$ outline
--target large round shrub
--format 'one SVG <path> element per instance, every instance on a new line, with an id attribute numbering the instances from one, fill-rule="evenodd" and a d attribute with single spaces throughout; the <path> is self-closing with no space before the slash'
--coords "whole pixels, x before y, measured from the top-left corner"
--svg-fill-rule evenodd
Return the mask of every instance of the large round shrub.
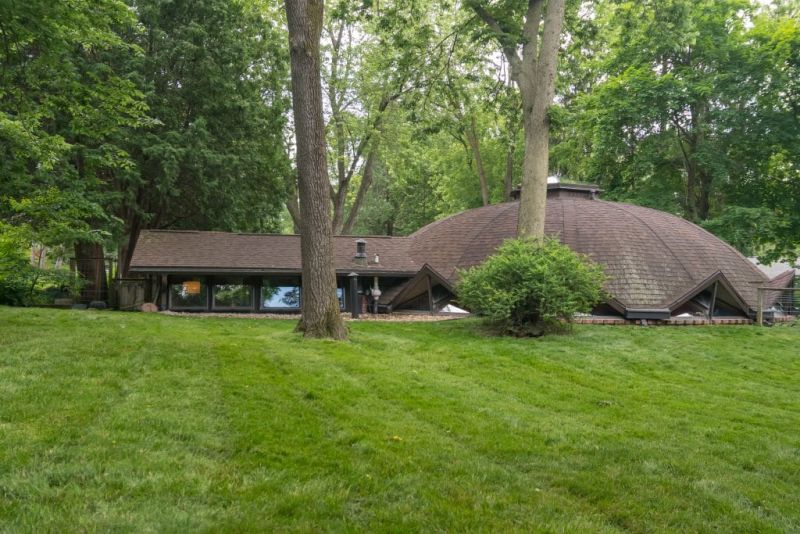
<path id="1" fill-rule="evenodd" d="M 517 239 L 505 241 L 496 252 L 480 265 L 460 272 L 460 280 L 457 288 L 459 303 L 484 318 L 499 331 L 516 335 L 536 336 L 559 328 L 570 322 L 576 313 L 590 311 L 603 297 L 604 274 L 602 267 L 555 240 L 549 239 L 539 242 L 531 240 Z"/>

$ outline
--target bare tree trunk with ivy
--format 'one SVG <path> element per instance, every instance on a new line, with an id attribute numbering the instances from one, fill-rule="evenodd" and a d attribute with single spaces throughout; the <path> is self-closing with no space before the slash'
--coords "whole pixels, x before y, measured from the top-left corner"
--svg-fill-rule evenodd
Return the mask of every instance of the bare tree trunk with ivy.
<path id="1" fill-rule="evenodd" d="M 323 20 L 324 1 L 320 0 L 285 0 L 289 33 L 293 105 L 296 139 L 301 243 L 302 265 L 302 290 L 301 319 L 297 327 L 307 337 L 346 338 L 347 332 L 341 317 L 336 292 L 336 277 L 333 262 L 333 247 L 331 211 L 326 153 L 325 124 L 323 118 L 320 70 L 320 39 Z"/>
<path id="2" fill-rule="evenodd" d="M 468 4 L 487 26 L 495 39 L 499 42 L 510 67 L 511 78 L 517 85 L 521 94 L 525 149 L 523 163 L 522 190 L 518 222 L 518 236 L 540 240 L 544 238 L 545 211 L 549 165 L 549 129 L 548 110 L 554 97 L 557 61 L 565 10 L 565 0 L 528 0 L 527 9 L 521 35 L 516 34 L 502 23 L 503 17 L 496 17 L 490 12 L 488 3 L 480 0 L 471 0 Z"/>

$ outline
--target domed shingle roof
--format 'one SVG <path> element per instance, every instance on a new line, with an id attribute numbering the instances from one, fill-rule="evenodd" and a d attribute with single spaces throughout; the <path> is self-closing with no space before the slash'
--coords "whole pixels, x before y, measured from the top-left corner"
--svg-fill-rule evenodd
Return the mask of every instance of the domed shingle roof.
<path id="1" fill-rule="evenodd" d="M 723 304 L 731 311 L 748 312 L 757 308 L 757 286 L 769 283 L 766 275 L 729 245 L 692 223 L 664 212 L 638 206 L 595 199 L 598 187 L 587 184 L 549 184 L 545 227 L 547 233 L 603 265 L 608 278 L 609 305 L 630 319 L 666 319 L 689 308 L 696 310 L 711 301 Z M 385 300 L 397 297 L 390 305 L 401 304 L 400 299 L 415 297 L 405 286 L 424 290 L 431 280 L 452 294 L 459 270 L 480 264 L 505 240 L 516 235 L 518 202 L 509 202 L 466 211 L 427 225 L 408 237 L 366 237 L 367 259 L 355 259 L 356 236 L 336 236 L 334 240 L 334 265 L 340 276 L 354 271 L 363 276 L 384 276 Z M 292 235 L 244 234 L 217 232 L 144 230 L 140 235 L 130 266 L 132 272 L 171 274 L 187 273 L 256 275 L 301 273 L 300 237 Z M 772 283 L 786 285 L 792 281 L 789 277 Z M 769 305 L 774 296 L 768 295 L 765 304 Z M 713 303 L 707 308 L 713 313 Z M 388 290 L 394 284 L 396 291 Z"/>
<path id="2" fill-rule="evenodd" d="M 546 219 L 546 233 L 603 265 L 608 278 L 607 289 L 618 305 L 628 310 L 661 309 L 673 310 L 687 298 L 703 289 L 710 280 L 724 279 L 735 295 L 750 309 L 757 307 L 756 286 L 767 282 L 767 278 L 734 248 L 698 226 L 681 218 L 661 211 L 634 205 L 598 200 L 587 194 L 553 194 L 548 196 Z M 452 283 L 458 278 L 458 270 L 479 264 L 506 239 L 515 237 L 519 202 L 509 202 L 466 211 L 425 226 L 409 237 L 412 256 L 417 263 L 427 263 Z"/>

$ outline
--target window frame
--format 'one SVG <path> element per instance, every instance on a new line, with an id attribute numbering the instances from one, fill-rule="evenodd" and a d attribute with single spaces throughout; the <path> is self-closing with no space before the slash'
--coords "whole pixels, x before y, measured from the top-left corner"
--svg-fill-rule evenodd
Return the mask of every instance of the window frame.
<path id="1" fill-rule="evenodd" d="M 347 292 L 344 285 L 337 285 L 336 291 L 337 293 L 337 300 L 339 300 L 339 307 L 340 311 L 345 311 L 347 307 Z M 339 297 L 339 293 L 341 290 L 341 297 Z"/>
<path id="2" fill-rule="evenodd" d="M 262 277 L 259 285 L 257 309 L 260 311 L 271 312 L 300 312 L 302 305 L 302 280 L 300 276 L 293 276 L 270 277 Z M 298 306 L 294 307 L 285 306 L 281 307 L 270 307 L 264 305 L 264 297 L 263 293 L 265 288 L 270 287 L 291 287 L 299 289 Z"/>
<path id="3" fill-rule="evenodd" d="M 250 279 L 246 277 L 229 276 L 222 276 L 218 277 L 212 277 L 208 286 L 211 291 L 210 307 L 211 311 L 254 311 L 254 306 L 255 286 Z M 245 306 L 221 306 L 217 305 L 217 285 L 235 285 L 249 288 L 249 304 Z M 232 280 L 239 280 L 239 283 L 233 283 Z"/>
<path id="4" fill-rule="evenodd" d="M 209 311 L 209 290 L 208 277 L 204 276 L 172 276 L 167 278 L 167 309 L 177 311 Z M 203 287 L 205 290 L 204 299 L 204 304 L 197 306 L 176 306 L 173 299 L 172 287 L 183 283 L 187 281 L 193 281 L 195 280 L 199 281 L 201 285 L 201 294 L 203 294 Z"/>

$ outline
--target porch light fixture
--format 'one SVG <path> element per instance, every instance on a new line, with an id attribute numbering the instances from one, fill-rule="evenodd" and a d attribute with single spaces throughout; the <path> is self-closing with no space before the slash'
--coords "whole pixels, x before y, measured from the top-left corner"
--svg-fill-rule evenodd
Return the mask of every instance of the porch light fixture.
<path id="1" fill-rule="evenodd" d="M 378 301 L 382 293 L 379 287 L 378 277 L 376 275 L 374 278 L 374 283 L 372 288 L 371 293 L 373 297 L 374 305 L 374 313 L 377 314 L 378 312 Z M 377 259 L 377 254 L 376 257 Z"/>

